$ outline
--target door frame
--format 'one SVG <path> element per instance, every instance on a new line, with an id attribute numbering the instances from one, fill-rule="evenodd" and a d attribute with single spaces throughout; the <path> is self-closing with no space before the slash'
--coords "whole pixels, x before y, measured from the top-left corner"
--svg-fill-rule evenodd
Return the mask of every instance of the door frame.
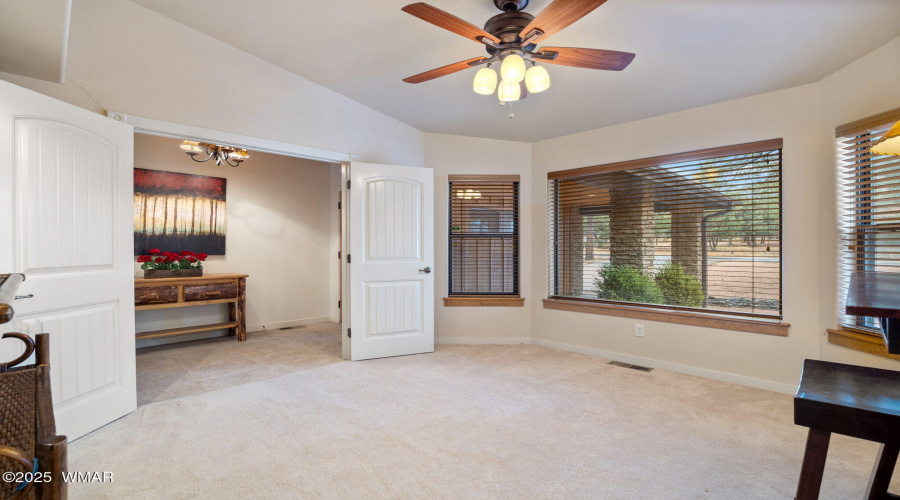
<path id="1" fill-rule="evenodd" d="M 131 125 L 136 133 L 179 139 L 213 143 L 284 156 L 341 164 L 341 188 L 340 197 L 344 203 L 349 202 L 347 183 L 349 179 L 350 162 L 359 160 L 358 155 L 338 152 L 283 142 L 159 120 L 111 111 L 107 111 L 108 117 Z M 348 290 L 349 265 L 346 258 L 349 248 L 348 216 L 349 212 L 344 205 L 340 215 L 341 262 L 340 267 L 341 284 L 340 298 L 342 356 L 344 360 L 350 360 L 350 343 L 346 333 L 350 323 L 351 306 Z"/>

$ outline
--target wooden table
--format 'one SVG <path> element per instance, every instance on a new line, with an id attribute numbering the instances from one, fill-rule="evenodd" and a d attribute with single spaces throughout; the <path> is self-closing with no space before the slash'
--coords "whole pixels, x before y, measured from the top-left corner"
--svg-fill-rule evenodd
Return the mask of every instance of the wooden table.
<path id="1" fill-rule="evenodd" d="M 137 339 L 159 338 L 207 331 L 228 329 L 231 335 L 236 335 L 239 342 L 246 340 L 246 279 L 249 275 L 241 274 L 211 274 L 198 277 L 135 279 L 135 311 L 196 306 L 214 304 L 229 304 L 229 322 L 195 326 L 143 332 L 136 335 Z"/>
<path id="2" fill-rule="evenodd" d="M 869 500 L 896 499 L 900 497 L 886 493 L 900 450 L 900 372 L 888 370 L 807 359 L 804 364 L 800 385 L 794 399 L 794 424 L 809 427 L 809 431 L 796 498 L 798 500 L 818 499 L 831 434 L 836 433 L 881 443 L 865 496 Z"/>
<path id="3" fill-rule="evenodd" d="M 846 305 L 846 313 L 855 316 L 875 317 L 880 318 L 882 333 L 888 352 L 892 354 L 900 354 L 900 273 L 860 272 L 855 272 L 851 276 Z"/>

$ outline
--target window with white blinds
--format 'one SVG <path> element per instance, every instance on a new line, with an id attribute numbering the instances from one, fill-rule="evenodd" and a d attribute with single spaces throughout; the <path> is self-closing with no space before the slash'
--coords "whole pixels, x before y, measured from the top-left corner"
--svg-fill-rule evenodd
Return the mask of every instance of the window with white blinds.
<path id="1" fill-rule="evenodd" d="M 855 272 L 900 272 L 900 157 L 894 156 L 875 155 L 868 150 L 895 122 L 900 121 L 900 109 L 898 109 L 836 128 L 838 157 L 838 179 L 841 228 L 839 283 L 839 310 L 843 327 L 881 336 L 878 318 L 850 316 L 844 312 L 850 275 Z"/>
<path id="2" fill-rule="evenodd" d="M 781 247 L 782 143 L 780 139 L 557 172 L 548 173 L 549 298 L 626 304 L 771 319 L 782 318 Z"/>
<path id="3" fill-rule="evenodd" d="M 519 296 L 519 176 L 507 175 L 490 176 L 468 175 L 450 175 L 449 180 L 449 225 L 448 232 L 449 296 L 475 296 L 492 295 Z"/>

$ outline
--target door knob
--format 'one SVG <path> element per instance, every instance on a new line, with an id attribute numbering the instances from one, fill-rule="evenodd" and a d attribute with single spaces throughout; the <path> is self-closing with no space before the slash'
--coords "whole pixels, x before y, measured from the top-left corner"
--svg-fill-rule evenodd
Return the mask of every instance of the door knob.
<path id="1" fill-rule="evenodd" d="M 432 272 L 431 268 L 429 267 L 427 267 L 423 269 L 418 270 L 420 271 L 418 272 L 422 272 L 427 274 Z"/>

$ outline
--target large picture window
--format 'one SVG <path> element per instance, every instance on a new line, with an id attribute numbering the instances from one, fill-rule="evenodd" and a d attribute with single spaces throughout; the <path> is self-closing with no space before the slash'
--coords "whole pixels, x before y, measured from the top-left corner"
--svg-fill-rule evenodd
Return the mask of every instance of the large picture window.
<path id="1" fill-rule="evenodd" d="M 781 320 L 782 315 L 781 258 L 781 175 L 782 143 L 781 139 L 558 172 L 548 173 L 549 298 L 662 308 Z"/>
<path id="2" fill-rule="evenodd" d="M 518 196 L 519 176 L 449 176 L 449 296 L 519 296 L 519 217 Z"/>
<path id="3" fill-rule="evenodd" d="M 900 272 L 900 157 L 871 154 L 869 149 L 895 121 L 900 120 L 900 109 L 839 127 L 836 132 L 839 163 L 839 199 L 841 219 L 839 310 L 843 327 L 882 337 L 877 318 L 851 316 L 844 313 L 850 275 L 855 272 Z"/>

